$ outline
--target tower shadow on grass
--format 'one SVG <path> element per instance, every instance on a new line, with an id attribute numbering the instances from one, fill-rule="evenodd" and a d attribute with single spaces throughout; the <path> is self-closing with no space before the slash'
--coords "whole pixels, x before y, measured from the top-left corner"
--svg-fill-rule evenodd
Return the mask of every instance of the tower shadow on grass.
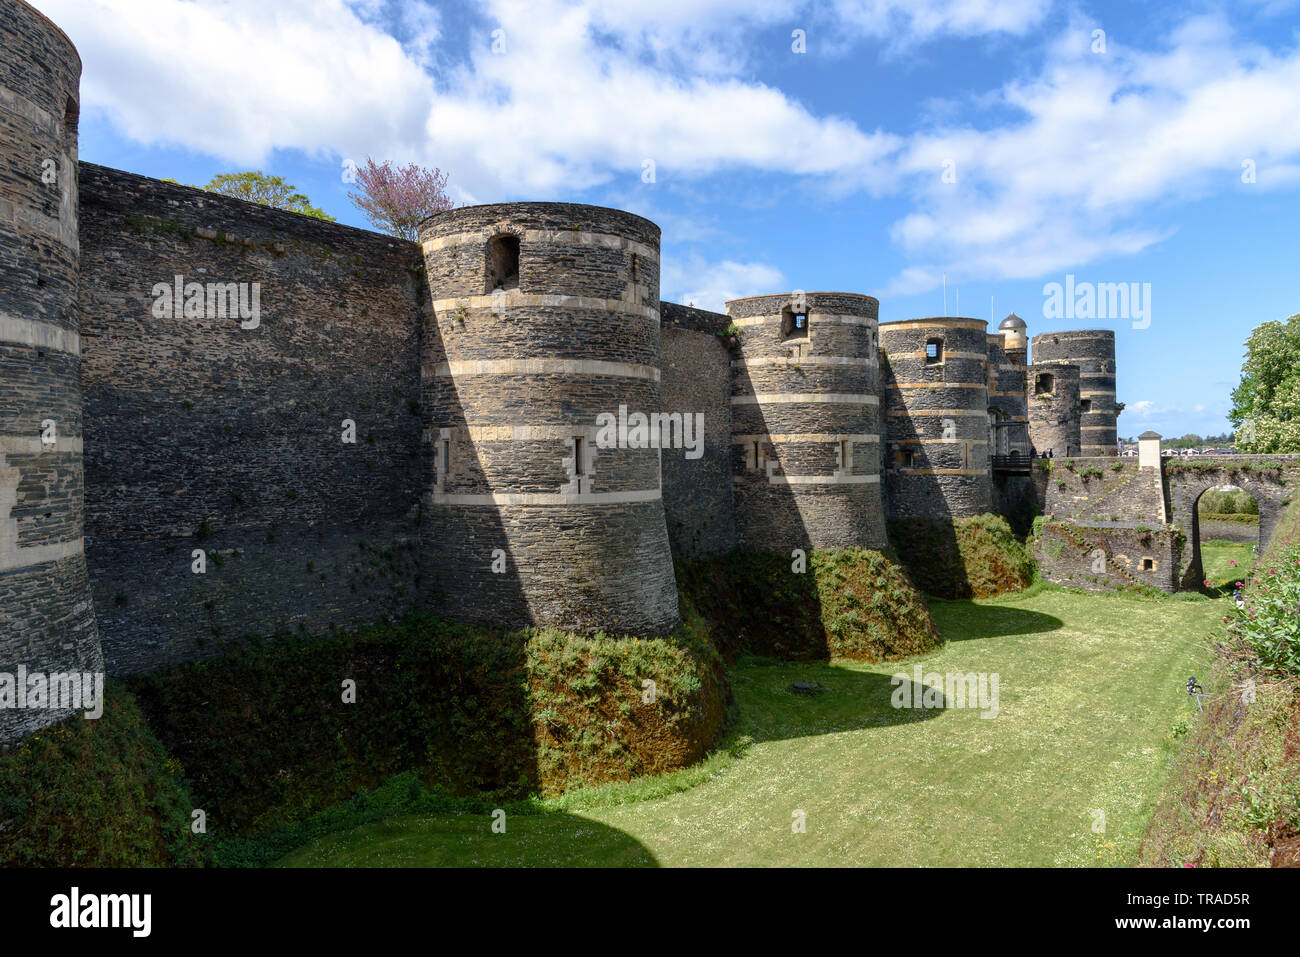
<path id="1" fill-rule="evenodd" d="M 492 832 L 492 816 L 488 812 L 403 815 L 362 825 L 345 832 L 328 834 L 308 843 L 278 862 L 281 867 L 346 867 L 369 866 L 396 867 L 659 867 L 658 861 L 643 844 L 621 830 L 570 813 L 552 812 L 507 815 L 504 833 Z"/>

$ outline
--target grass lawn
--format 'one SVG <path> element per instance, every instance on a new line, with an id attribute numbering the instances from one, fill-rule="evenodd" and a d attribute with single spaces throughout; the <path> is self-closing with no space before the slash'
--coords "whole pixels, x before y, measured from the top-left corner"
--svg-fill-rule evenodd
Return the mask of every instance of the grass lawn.
<path id="1" fill-rule="evenodd" d="M 1235 543 L 1219 540 L 1212 540 L 1201 543 L 1201 550 L 1203 570 L 1206 579 L 1219 586 L 1241 580 L 1253 561 L 1252 548 L 1250 544 Z"/>
<path id="2" fill-rule="evenodd" d="M 901 664 L 874 666 L 745 662 L 732 673 L 740 715 L 728 749 L 699 767 L 656 778 L 566 795 L 543 813 L 510 815 L 505 834 L 493 834 L 488 813 L 399 816 L 317 839 L 280 861 L 290 866 L 586 865 L 738 865 L 1131 865 L 1173 754 L 1169 729 L 1193 707 L 1182 686 L 1190 674 L 1203 675 L 1210 656 L 1203 640 L 1229 599 L 1149 599 L 1034 589 L 1020 595 L 979 601 L 933 602 L 933 615 L 947 641 L 939 651 Z M 999 675 L 999 713 L 987 720 L 976 710 L 911 710 L 891 708 L 891 675 L 918 664 L 927 672 L 984 672 Z M 818 681 L 828 690 L 813 698 L 786 691 L 792 681 Z M 806 833 L 791 831 L 795 811 L 806 814 Z"/>

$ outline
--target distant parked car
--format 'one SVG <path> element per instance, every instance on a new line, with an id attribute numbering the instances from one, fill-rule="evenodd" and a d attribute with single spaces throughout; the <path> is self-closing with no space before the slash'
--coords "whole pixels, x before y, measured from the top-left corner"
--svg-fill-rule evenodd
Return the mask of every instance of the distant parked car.
<path id="1" fill-rule="evenodd" d="M 1125 449 L 1121 454 L 1126 457 L 1136 456 L 1138 454 L 1136 450 L 1132 449 Z"/>

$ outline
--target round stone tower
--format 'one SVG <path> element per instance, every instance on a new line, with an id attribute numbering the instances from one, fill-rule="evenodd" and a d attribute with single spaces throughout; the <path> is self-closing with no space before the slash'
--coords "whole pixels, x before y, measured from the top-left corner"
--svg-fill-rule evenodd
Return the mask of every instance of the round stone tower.
<path id="1" fill-rule="evenodd" d="M 878 302 L 873 297 L 844 293 L 800 292 L 732 300 L 726 304 L 727 315 L 740 332 L 732 363 L 732 459 L 737 536 L 742 547 L 788 551 L 793 548 L 882 547 L 886 541 L 880 479 L 878 364 Z"/>
<path id="2" fill-rule="evenodd" d="M 1082 455 L 1079 406 L 1080 398 L 1080 370 L 1077 365 L 1061 362 L 1034 363 L 1029 369 L 1029 422 L 1030 440 L 1037 454 L 1060 458 Z"/>
<path id="3" fill-rule="evenodd" d="M 994 456 L 1016 456 L 1027 459 L 1030 453 L 1026 383 L 1026 365 L 1028 346 L 1025 321 L 1012 312 L 998 325 L 999 333 L 988 337 L 989 384 L 989 415 L 991 434 L 990 452 Z"/>
<path id="4" fill-rule="evenodd" d="M 659 228 L 643 218 L 613 209 L 561 203 L 511 203 L 454 209 L 425 220 L 419 231 L 433 306 L 425 321 L 422 378 L 429 462 L 422 546 L 433 608 L 459 620 L 500 626 L 547 625 L 583 632 L 659 635 L 672 631 L 680 621 L 660 483 L 661 448 L 680 448 L 682 417 L 664 416 L 660 407 Z"/>
<path id="5" fill-rule="evenodd" d="M 970 318 L 940 317 L 883 323 L 878 329 L 883 356 L 886 442 L 885 453 L 886 498 L 891 518 L 948 518 L 991 512 L 992 506 L 988 416 L 989 406 L 986 321 Z"/>
<path id="6" fill-rule="evenodd" d="M 39 12 L 17 0 L 0 0 L 0 235 L 0 481 L 0 672 L 19 679 L 22 673 L 102 672 L 103 665 L 83 553 L 83 491 L 79 321 L 78 317 L 77 138 L 79 56 L 68 38 Z M 24 735 L 70 714 L 72 708 L 0 708 L 0 740 Z"/>
<path id="7" fill-rule="evenodd" d="M 1082 448 L 1080 456 L 1113 456 L 1117 454 L 1117 429 L 1115 335 L 1113 330 L 1088 330 L 1045 333 L 1032 337 L 1032 360 L 1035 365 L 1052 362 L 1070 363 L 1078 366 L 1080 374 L 1080 405 Z"/>

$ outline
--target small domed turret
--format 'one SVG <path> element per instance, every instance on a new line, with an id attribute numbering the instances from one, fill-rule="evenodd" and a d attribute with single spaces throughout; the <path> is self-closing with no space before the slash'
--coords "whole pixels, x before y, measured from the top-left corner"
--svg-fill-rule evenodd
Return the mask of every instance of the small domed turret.
<path id="1" fill-rule="evenodd" d="M 1002 335 L 1004 348 L 1011 356 L 1013 361 L 1024 362 L 1026 357 L 1020 354 L 1027 350 L 1028 343 L 1027 336 L 1027 325 L 1024 320 L 1013 312 L 1000 323 L 998 328 Z"/>

